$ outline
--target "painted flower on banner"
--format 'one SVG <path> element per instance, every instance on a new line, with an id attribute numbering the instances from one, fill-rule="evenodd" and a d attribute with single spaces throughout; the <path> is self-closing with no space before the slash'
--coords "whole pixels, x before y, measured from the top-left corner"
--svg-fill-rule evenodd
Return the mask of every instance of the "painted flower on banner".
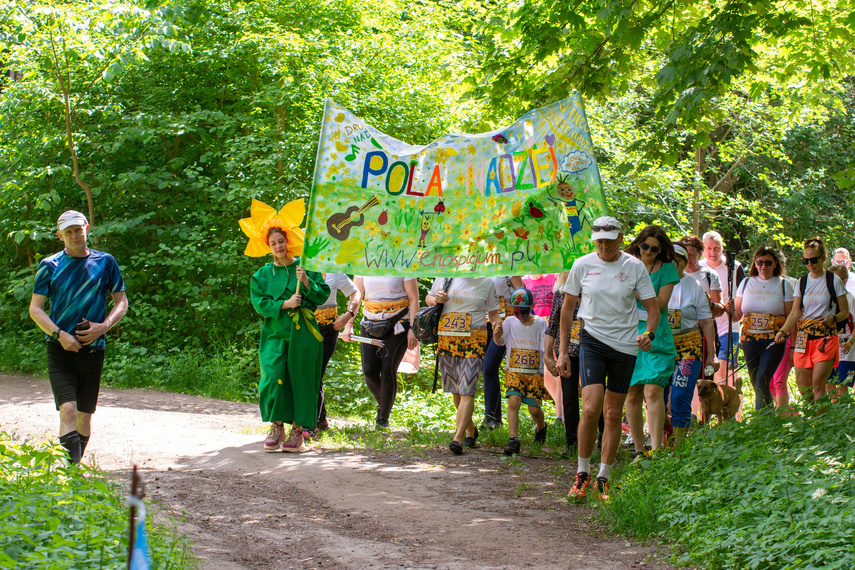
<path id="1" fill-rule="evenodd" d="M 483 217 L 478 225 L 478 228 L 481 234 L 486 233 L 490 228 L 492 224 L 491 223 L 490 219 L 486 217 Z"/>
<path id="2" fill-rule="evenodd" d="M 381 232 L 380 226 L 375 223 L 371 221 L 366 221 L 363 226 L 368 232 L 369 237 L 374 238 L 379 237 Z"/>

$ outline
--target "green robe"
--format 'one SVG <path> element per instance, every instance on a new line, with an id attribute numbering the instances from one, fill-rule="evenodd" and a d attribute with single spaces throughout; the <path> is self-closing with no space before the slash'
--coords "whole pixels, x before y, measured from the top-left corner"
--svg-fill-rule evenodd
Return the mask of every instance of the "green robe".
<path id="1" fill-rule="evenodd" d="M 657 329 L 654 333 L 651 349 L 647 352 L 639 351 L 631 380 L 631 385 L 646 384 L 656 384 L 664 387 L 670 383 L 674 370 L 677 355 L 672 332 L 667 316 L 667 307 L 661 314 Z M 656 295 L 664 285 L 679 283 L 680 279 L 676 267 L 671 261 L 662 265 L 660 269 L 650 275 Z M 647 329 L 647 320 L 640 320 L 638 324 L 638 334 L 643 334 Z M 643 310 L 643 305 L 637 301 L 638 308 Z"/>
<path id="2" fill-rule="evenodd" d="M 318 414 L 317 403 L 320 386 L 322 355 L 322 343 L 312 334 L 312 327 L 317 331 L 318 325 L 312 312 L 330 296 L 330 289 L 319 272 L 306 271 L 311 284 L 308 288 L 301 284 L 302 301 L 298 329 L 293 319 L 293 309 L 281 309 L 282 303 L 294 295 L 297 285 L 296 270 L 299 260 L 289 266 L 281 267 L 269 263 L 260 268 L 251 278 L 251 297 L 254 308 L 264 319 L 259 348 L 261 375 L 259 386 L 259 401 L 262 420 L 266 422 L 279 421 L 312 429 L 316 427 Z"/>

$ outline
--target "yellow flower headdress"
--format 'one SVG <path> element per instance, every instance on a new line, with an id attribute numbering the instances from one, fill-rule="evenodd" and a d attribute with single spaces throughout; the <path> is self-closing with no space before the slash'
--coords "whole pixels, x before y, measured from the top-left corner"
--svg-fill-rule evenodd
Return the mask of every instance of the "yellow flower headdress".
<path id="1" fill-rule="evenodd" d="M 251 217 L 239 220 L 240 227 L 249 240 L 244 254 L 251 257 L 260 257 L 271 253 L 268 241 L 268 233 L 271 228 L 280 228 L 285 232 L 287 241 L 287 252 L 292 257 L 296 257 L 302 254 L 304 238 L 304 232 L 298 227 L 302 222 L 305 212 L 305 205 L 302 199 L 295 200 L 287 204 L 278 211 L 260 201 L 253 199 L 251 206 Z"/>

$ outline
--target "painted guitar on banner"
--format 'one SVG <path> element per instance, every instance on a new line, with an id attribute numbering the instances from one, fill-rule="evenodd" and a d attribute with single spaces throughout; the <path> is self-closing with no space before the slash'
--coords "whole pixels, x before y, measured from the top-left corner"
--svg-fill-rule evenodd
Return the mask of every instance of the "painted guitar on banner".
<path id="1" fill-rule="evenodd" d="M 374 196 L 360 208 L 356 206 L 351 206 L 343 213 L 336 213 L 329 217 L 326 223 L 327 229 L 331 237 L 340 241 L 345 241 L 349 236 L 351 228 L 355 226 L 362 226 L 365 221 L 364 212 L 369 209 L 380 204 L 380 199 Z"/>

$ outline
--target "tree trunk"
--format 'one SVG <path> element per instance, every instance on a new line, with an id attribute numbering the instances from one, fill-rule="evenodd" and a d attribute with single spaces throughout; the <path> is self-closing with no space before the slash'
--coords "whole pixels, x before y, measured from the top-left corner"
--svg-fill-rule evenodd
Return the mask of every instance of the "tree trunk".
<path id="1" fill-rule="evenodd" d="M 705 167 L 705 158 L 706 154 L 703 148 L 698 148 L 695 152 L 695 168 L 696 174 L 694 183 L 693 200 L 693 235 L 700 235 L 699 222 L 700 198 L 700 185 L 702 182 L 702 177 Z"/>
<path id="2" fill-rule="evenodd" d="M 88 211 L 88 219 L 90 226 L 95 224 L 94 207 L 94 197 L 90 185 L 81 179 L 79 169 L 79 162 L 74 143 L 72 124 L 72 117 L 70 103 L 70 80 L 68 68 L 68 62 L 66 57 L 66 74 L 64 79 L 59 70 L 60 63 L 53 37 L 51 37 L 51 44 L 53 52 L 57 78 L 63 94 L 63 100 L 67 141 L 72 160 L 73 173 L 75 181 L 84 191 L 87 197 Z"/>

